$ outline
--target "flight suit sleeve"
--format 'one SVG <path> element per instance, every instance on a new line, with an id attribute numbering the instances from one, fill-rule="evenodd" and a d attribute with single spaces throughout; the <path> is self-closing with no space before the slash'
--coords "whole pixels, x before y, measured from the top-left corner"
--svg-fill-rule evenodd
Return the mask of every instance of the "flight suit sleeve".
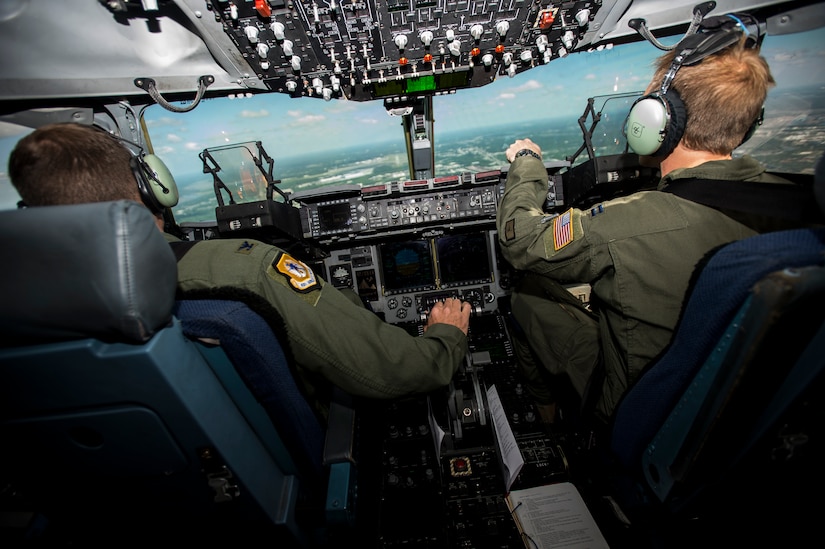
<path id="1" fill-rule="evenodd" d="M 318 277 L 311 268 L 278 248 L 252 240 L 210 240 L 193 247 L 178 263 L 179 286 L 183 291 L 212 289 L 223 287 L 245 289 L 265 298 L 282 316 L 297 367 L 322 377 L 353 395 L 375 398 L 390 398 L 428 391 L 447 385 L 466 355 L 468 348 L 467 336 L 458 328 L 444 323 L 431 326 L 423 336 L 415 337 L 402 328 L 386 322 L 364 307 L 353 302 L 341 292 Z"/>
<path id="2" fill-rule="evenodd" d="M 582 214 L 580 210 L 573 208 L 559 214 L 548 214 L 543 211 L 543 205 L 547 197 L 548 179 L 546 169 L 541 161 L 531 156 L 518 157 L 511 165 L 497 215 L 497 232 L 503 255 L 514 268 L 550 275 L 561 282 L 584 282 L 592 278 L 589 265 L 589 246 L 582 224 Z"/>

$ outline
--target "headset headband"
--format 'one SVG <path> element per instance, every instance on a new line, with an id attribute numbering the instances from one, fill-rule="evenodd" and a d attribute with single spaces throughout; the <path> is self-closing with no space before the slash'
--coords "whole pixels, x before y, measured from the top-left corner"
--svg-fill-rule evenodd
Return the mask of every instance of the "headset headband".
<path id="1" fill-rule="evenodd" d="M 729 14 L 727 15 L 710 17 L 703 20 L 697 32 L 686 36 L 678 43 L 679 52 L 675 55 L 671 65 L 660 86 L 659 92 L 663 94 L 667 92 L 676 74 L 681 67 L 697 64 L 709 56 L 718 52 L 738 42 L 744 34 L 747 38 L 745 46 L 751 48 L 759 47 L 764 37 L 764 24 L 747 14 Z"/>

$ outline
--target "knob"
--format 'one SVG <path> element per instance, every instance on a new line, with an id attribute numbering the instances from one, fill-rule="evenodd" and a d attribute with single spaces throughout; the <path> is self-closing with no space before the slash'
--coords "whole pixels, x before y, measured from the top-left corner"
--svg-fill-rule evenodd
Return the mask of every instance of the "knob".
<path id="1" fill-rule="evenodd" d="M 248 26 L 243 29 L 250 43 L 257 43 L 258 39 L 259 29 L 254 26 Z"/>
<path id="2" fill-rule="evenodd" d="M 297 83 L 293 80 L 288 80 L 286 83 L 286 87 L 289 92 L 293 92 L 296 91 L 297 87 Z"/>
<path id="3" fill-rule="evenodd" d="M 322 92 L 322 96 L 325 101 L 330 101 L 332 97 L 333 93 L 331 89 L 329 88 L 323 88 Z"/>
<path id="4" fill-rule="evenodd" d="M 262 60 L 266 58 L 269 50 L 269 46 L 267 44 L 263 43 L 259 43 L 256 48 L 256 51 L 258 55 Z"/>
<path id="5" fill-rule="evenodd" d="M 281 23 L 276 21 L 272 23 L 270 27 L 273 33 L 276 40 L 280 41 L 285 38 L 285 26 Z"/>
<path id="6" fill-rule="evenodd" d="M 491 66 L 493 59 L 493 58 L 492 54 L 487 53 L 489 54 L 485 54 L 482 58 L 482 63 L 487 67 Z"/>
<path id="7" fill-rule="evenodd" d="M 568 50 L 572 49 L 574 42 L 575 37 L 572 31 L 569 30 L 564 33 L 562 37 L 562 41 L 564 45 Z"/>
<path id="8" fill-rule="evenodd" d="M 502 59 L 504 64 L 507 65 L 511 65 L 513 62 L 513 56 L 512 52 L 505 52 L 503 55 Z"/>
<path id="9" fill-rule="evenodd" d="M 301 69 L 301 58 L 298 56 L 292 56 L 291 61 L 291 65 L 293 70 L 296 71 L 300 71 Z"/>
<path id="10" fill-rule="evenodd" d="M 536 38 L 536 44 L 538 48 L 539 52 L 543 53 L 545 50 L 548 44 L 548 38 L 543 33 Z"/>
<path id="11" fill-rule="evenodd" d="M 588 24 L 590 16 L 590 9 L 585 8 L 581 10 L 575 14 L 575 18 L 580 27 L 582 27 Z"/>
<path id="12" fill-rule="evenodd" d="M 420 33 L 419 38 L 421 41 L 423 45 L 428 47 L 431 43 L 433 39 L 433 34 L 432 32 L 427 30 Z"/>
<path id="13" fill-rule="evenodd" d="M 507 33 L 509 29 L 509 22 L 507 21 L 501 21 L 497 23 L 495 27 L 496 31 L 499 35 L 499 36 L 503 38 Z"/>
<path id="14" fill-rule="evenodd" d="M 530 63 L 532 59 L 532 51 L 530 50 L 523 50 L 520 55 L 520 58 L 522 62 L 526 63 Z"/>
<path id="15" fill-rule="evenodd" d="M 461 52 L 461 44 L 459 40 L 453 40 L 448 44 L 448 48 L 452 55 L 457 56 L 459 56 Z"/>
<path id="16" fill-rule="evenodd" d="M 445 36 L 448 41 L 453 41 L 455 38 L 455 31 L 452 29 L 448 29 L 446 32 Z"/>
<path id="17" fill-rule="evenodd" d="M 401 50 L 403 50 L 407 44 L 408 40 L 406 35 L 402 34 L 400 34 L 395 37 L 394 41 L 397 47 Z"/>
<path id="18" fill-rule="evenodd" d="M 476 40 L 480 40 L 481 36 L 483 35 L 484 29 L 482 25 L 478 24 L 474 24 L 470 29 L 470 33 L 472 37 Z"/>
<path id="19" fill-rule="evenodd" d="M 282 47 L 285 56 L 289 56 L 293 55 L 293 42 L 289 40 L 284 40 Z"/>
<path id="20" fill-rule="evenodd" d="M 322 91 L 323 85 L 323 83 L 321 79 L 316 77 L 312 81 L 312 85 L 315 89 L 316 93 L 320 96 Z"/>

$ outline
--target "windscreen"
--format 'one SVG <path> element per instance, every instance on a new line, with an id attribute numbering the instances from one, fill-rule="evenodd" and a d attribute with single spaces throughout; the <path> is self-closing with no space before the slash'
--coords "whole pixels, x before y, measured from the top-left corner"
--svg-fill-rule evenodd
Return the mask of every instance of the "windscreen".
<path id="1" fill-rule="evenodd" d="M 205 173 L 198 155 L 204 148 L 236 143 L 260 141 L 274 160 L 273 176 L 285 193 L 351 185 L 366 187 L 411 179 L 402 119 L 389 115 L 381 100 L 365 102 L 298 97 L 275 93 L 207 99 L 190 112 L 174 113 L 155 104 L 143 111 L 154 152 L 167 164 L 177 183 L 181 197 L 173 212 L 178 222 L 215 221 L 216 200 L 211 176 Z M 434 178 L 505 167 L 504 151 L 515 139 L 529 137 L 542 147 L 545 160 L 564 160 L 582 145 L 583 138 L 579 123 L 589 98 L 644 91 L 652 75 L 654 59 L 663 53 L 645 41 L 575 53 L 512 77 L 500 76 L 491 84 L 433 97 L 434 141 Z M 818 66 L 819 44 L 825 43 L 825 27 L 801 33 L 766 37 L 762 49 L 778 85 L 769 91 L 763 126 L 735 154 L 750 153 L 775 172 L 812 174 L 816 160 L 822 155 L 821 140 L 825 110 L 825 72 L 810 69 Z M 625 143 L 616 130 L 624 120 L 618 102 L 609 103 L 593 137 L 596 154 L 615 154 L 624 150 Z M 4 167 L 15 143 L 32 129 L 0 121 L 0 155 Z M 4 170 L 0 174 L 0 209 L 14 209 L 19 199 Z M 248 185 L 244 190 L 244 199 L 261 191 Z"/>

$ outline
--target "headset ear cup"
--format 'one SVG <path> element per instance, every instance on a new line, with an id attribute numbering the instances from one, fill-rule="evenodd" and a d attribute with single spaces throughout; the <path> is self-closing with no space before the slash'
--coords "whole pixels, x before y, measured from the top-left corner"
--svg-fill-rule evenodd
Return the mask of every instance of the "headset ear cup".
<path id="1" fill-rule="evenodd" d="M 737 147 L 741 146 L 751 138 L 757 130 L 762 124 L 764 120 L 764 106 L 763 106 L 758 117 L 749 128 L 742 140 Z"/>
<path id="2" fill-rule="evenodd" d="M 178 202 L 179 196 L 175 180 L 166 166 L 160 158 L 154 155 L 145 155 L 141 156 L 133 156 L 130 161 L 138 186 L 141 197 L 147 207 L 155 213 L 161 213 L 167 208 L 175 206 Z"/>
<path id="3" fill-rule="evenodd" d="M 639 99 L 632 105 L 627 117 L 624 130 L 628 145 L 635 153 L 644 156 L 655 156 L 660 157 L 667 156 L 676 146 L 684 133 L 684 123 L 686 119 L 684 105 L 675 91 L 670 91 L 664 94 L 656 93 L 645 96 Z"/>
<path id="4" fill-rule="evenodd" d="M 663 102 L 656 93 L 642 97 L 635 101 L 630 110 L 625 122 L 624 131 L 628 145 L 635 153 L 645 156 L 651 155 L 657 151 L 661 145 L 667 126 L 667 110 Z"/>
<path id="5" fill-rule="evenodd" d="M 683 137 L 687 122 L 686 109 L 679 94 L 674 90 L 670 90 L 661 97 L 666 102 L 669 114 L 669 121 L 665 136 L 659 149 L 654 155 L 658 157 L 665 157 L 671 154 Z"/>

